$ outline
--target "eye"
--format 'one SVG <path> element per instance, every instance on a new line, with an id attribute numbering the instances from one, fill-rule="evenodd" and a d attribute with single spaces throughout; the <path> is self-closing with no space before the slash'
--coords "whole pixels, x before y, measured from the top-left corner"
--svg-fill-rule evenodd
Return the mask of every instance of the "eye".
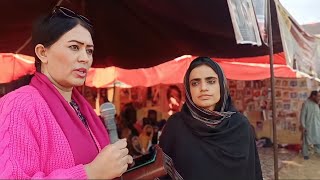
<path id="1" fill-rule="evenodd" d="M 73 45 L 69 46 L 70 49 L 74 51 L 75 51 L 79 50 L 79 46 L 75 45 Z"/>
<path id="2" fill-rule="evenodd" d="M 215 84 L 216 82 L 216 80 L 208 80 L 207 83 L 210 84 Z"/>
<path id="3" fill-rule="evenodd" d="M 191 86 L 195 86 L 199 85 L 199 82 L 197 81 L 193 81 L 189 84 L 191 84 Z"/>
<path id="4" fill-rule="evenodd" d="M 86 51 L 88 55 L 92 55 L 94 50 L 92 49 L 87 49 Z"/>

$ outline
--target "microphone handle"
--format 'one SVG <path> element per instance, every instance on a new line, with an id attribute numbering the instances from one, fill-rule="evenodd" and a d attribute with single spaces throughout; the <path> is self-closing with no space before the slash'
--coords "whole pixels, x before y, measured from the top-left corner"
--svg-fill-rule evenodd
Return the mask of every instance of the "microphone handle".
<path id="1" fill-rule="evenodd" d="M 111 145 L 112 144 L 119 140 L 117 129 L 116 122 L 115 124 L 115 120 L 114 118 L 110 118 L 109 120 L 109 117 L 106 123 L 110 140 Z"/>

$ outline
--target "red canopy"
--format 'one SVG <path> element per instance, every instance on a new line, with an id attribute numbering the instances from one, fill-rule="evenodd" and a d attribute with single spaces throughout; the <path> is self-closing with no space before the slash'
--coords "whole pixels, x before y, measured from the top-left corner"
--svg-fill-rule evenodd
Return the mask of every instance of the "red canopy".
<path id="1" fill-rule="evenodd" d="M 34 57 L 24 55 L 8 53 L 0 53 L 0 83 L 7 83 L 17 79 L 20 77 L 25 75 L 34 73 L 35 69 L 34 64 Z"/>
<path id="2" fill-rule="evenodd" d="M 86 84 L 88 86 L 100 88 L 112 86 L 116 83 L 120 83 L 125 86 L 152 86 L 158 84 L 169 84 L 182 83 L 183 81 L 184 75 L 190 63 L 195 57 L 193 56 L 185 55 L 154 67 L 148 68 L 128 70 L 115 67 L 99 68 L 91 69 L 88 74 Z M 268 64 L 269 56 L 262 56 L 260 57 L 241 58 L 233 59 L 228 59 L 214 58 L 222 67 L 228 79 L 239 80 L 257 80 L 270 78 L 270 65 Z M 274 69 L 276 78 L 277 77 L 297 78 L 296 73 L 285 64 L 285 59 L 283 53 L 274 55 L 275 62 Z"/>
<path id="3" fill-rule="evenodd" d="M 133 87 L 134 86 L 152 86 L 158 84 L 169 84 L 182 83 L 184 74 L 190 63 L 195 57 L 190 55 L 186 55 L 150 68 L 132 69 L 129 70 L 116 67 L 100 68 L 92 68 L 89 70 L 86 82 L 87 86 L 100 88 L 112 86 L 116 83 L 119 83 L 123 86 Z M 256 80 L 270 78 L 269 56 L 261 56 L 259 57 L 240 58 L 232 59 L 228 59 L 214 58 L 223 68 L 228 79 L 239 80 Z M 9 53 L 5 53 L 0 55 L 0 83 L 7 83 L 17 79 L 22 76 L 27 74 L 31 74 L 35 72 L 34 63 L 34 57 Z M 283 53 L 274 55 L 275 65 L 274 65 L 276 77 L 282 77 L 295 78 L 297 74 L 289 68 L 286 64 L 285 58 Z"/>

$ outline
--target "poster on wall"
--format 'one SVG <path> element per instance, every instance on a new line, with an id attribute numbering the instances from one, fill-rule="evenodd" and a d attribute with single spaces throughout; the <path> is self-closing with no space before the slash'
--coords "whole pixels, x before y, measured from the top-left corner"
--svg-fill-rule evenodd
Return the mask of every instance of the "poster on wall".
<path id="1" fill-rule="evenodd" d="M 177 84 L 175 85 L 162 85 L 162 107 L 163 117 L 166 118 L 175 113 L 180 111 L 185 101 L 185 93 L 184 88 L 182 84 Z"/>
<path id="2" fill-rule="evenodd" d="M 146 87 L 135 87 L 131 88 L 131 101 L 134 105 L 136 109 L 140 109 L 146 106 L 147 92 L 147 91 Z"/>
<path id="3" fill-rule="evenodd" d="M 119 93 L 120 109 L 121 110 L 123 109 L 124 105 L 130 102 L 131 100 L 131 89 L 127 88 L 120 88 Z"/>
<path id="4" fill-rule="evenodd" d="M 85 86 L 84 89 L 84 93 L 83 95 L 85 98 L 89 103 L 92 107 L 94 109 L 96 109 L 96 101 L 97 93 L 97 89 L 93 87 L 89 87 Z"/>
<path id="5" fill-rule="evenodd" d="M 299 122 L 300 110 L 303 102 L 307 99 L 310 92 L 309 86 L 316 87 L 319 83 L 312 81 L 309 84 L 306 79 L 276 78 L 275 81 L 275 94 L 276 100 L 275 104 L 276 112 L 275 116 L 277 124 L 277 128 L 279 131 L 279 143 L 300 143 L 300 132 L 298 128 L 300 124 Z M 242 83 L 235 81 L 229 81 L 229 84 L 231 84 L 230 91 L 235 107 L 240 111 L 244 111 L 245 114 L 250 114 L 261 113 L 263 117 L 254 116 L 250 116 L 249 120 L 259 133 L 257 133 L 266 137 L 271 137 L 272 133 L 272 113 L 271 92 L 270 79 L 265 80 L 247 81 L 242 81 Z M 295 135 L 292 135 L 294 131 Z"/>
<path id="6" fill-rule="evenodd" d="M 155 85 L 157 86 L 148 87 L 147 90 L 147 106 L 156 107 L 160 106 L 160 85 Z"/>

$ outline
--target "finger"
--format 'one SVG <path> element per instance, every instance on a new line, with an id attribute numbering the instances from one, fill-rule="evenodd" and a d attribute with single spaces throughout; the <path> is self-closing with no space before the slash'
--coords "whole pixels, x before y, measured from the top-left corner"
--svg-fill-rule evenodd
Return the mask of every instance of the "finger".
<path id="1" fill-rule="evenodd" d="M 121 149 L 120 152 L 120 157 L 122 158 L 128 155 L 129 151 L 128 148 L 123 148 L 125 149 Z"/>
<path id="2" fill-rule="evenodd" d="M 133 157 L 130 155 L 128 155 L 128 164 L 132 164 L 133 162 Z"/>
<path id="3" fill-rule="evenodd" d="M 128 157 L 127 156 L 129 155 L 125 156 L 119 159 L 118 161 L 119 161 L 121 166 L 126 165 L 124 164 L 128 164 Z"/>
<path id="4" fill-rule="evenodd" d="M 126 171 L 128 168 L 128 164 L 125 164 L 122 169 L 121 174 L 121 175 L 126 172 Z"/>
<path id="5" fill-rule="evenodd" d="M 112 145 L 114 145 L 116 149 L 122 149 L 127 147 L 127 141 L 124 137 L 124 139 L 121 139 L 117 141 Z"/>

